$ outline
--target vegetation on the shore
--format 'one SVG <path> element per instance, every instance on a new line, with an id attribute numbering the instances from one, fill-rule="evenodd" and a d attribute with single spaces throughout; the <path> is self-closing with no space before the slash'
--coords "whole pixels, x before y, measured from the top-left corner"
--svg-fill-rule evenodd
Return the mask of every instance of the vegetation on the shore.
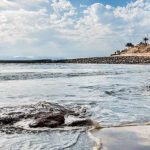
<path id="1" fill-rule="evenodd" d="M 144 37 L 142 42 L 138 43 L 140 44 L 135 45 L 132 43 L 131 42 L 126 44 L 125 46 L 128 48 L 121 50 L 123 51 L 118 50 L 110 56 L 150 56 L 150 44 L 148 42 L 149 39 L 146 37 Z"/>

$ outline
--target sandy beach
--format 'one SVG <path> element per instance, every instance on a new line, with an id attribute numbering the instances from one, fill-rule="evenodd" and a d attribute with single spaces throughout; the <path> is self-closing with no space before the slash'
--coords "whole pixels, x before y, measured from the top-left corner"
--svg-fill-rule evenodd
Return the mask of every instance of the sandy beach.
<path id="1" fill-rule="evenodd" d="M 101 129 L 99 130 L 95 130 L 92 132 L 93 136 L 95 136 L 96 141 L 99 141 L 99 143 L 97 143 L 98 146 L 94 148 L 100 150 L 149 150 L 150 148 L 150 140 L 149 142 L 150 136 L 150 126 L 148 125 L 140 125 L 138 126 L 133 126 L 117 127 L 113 127 Z"/>

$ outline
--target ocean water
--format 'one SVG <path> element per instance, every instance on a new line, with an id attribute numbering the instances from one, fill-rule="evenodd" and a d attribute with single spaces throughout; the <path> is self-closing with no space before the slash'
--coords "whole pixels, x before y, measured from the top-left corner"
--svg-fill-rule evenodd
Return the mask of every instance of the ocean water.
<path id="1" fill-rule="evenodd" d="M 87 108 L 87 112 L 90 118 L 97 121 L 104 126 L 118 124 L 123 124 L 131 122 L 141 123 L 150 121 L 150 65 L 125 65 L 81 64 L 0 64 L 0 107 L 14 105 L 18 105 L 34 103 L 41 101 L 55 102 L 64 105 L 75 105 Z M 42 133 L 39 135 L 27 134 L 20 137 L 19 135 L 6 135 L 0 134 L 0 149 L 17 150 L 25 150 L 29 149 L 34 150 L 48 150 L 67 149 L 70 142 L 70 150 L 77 149 L 82 150 L 91 148 L 89 147 L 82 146 L 82 140 L 86 143 L 90 143 L 88 137 L 82 133 L 81 140 L 79 140 L 80 136 L 79 131 L 72 131 L 66 134 L 65 132 L 51 133 Z M 73 146 L 77 139 L 80 143 L 78 149 Z M 51 137 L 54 137 L 58 140 L 55 140 Z"/>

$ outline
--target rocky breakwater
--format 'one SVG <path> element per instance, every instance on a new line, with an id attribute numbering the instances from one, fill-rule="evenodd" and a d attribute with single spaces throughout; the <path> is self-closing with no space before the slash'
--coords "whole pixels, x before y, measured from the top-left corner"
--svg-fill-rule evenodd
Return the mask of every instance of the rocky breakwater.
<path id="1" fill-rule="evenodd" d="M 19 133 L 24 131 L 26 132 L 43 131 L 48 130 L 52 128 L 76 127 L 83 126 L 91 126 L 95 123 L 90 119 L 88 119 L 88 116 L 85 108 L 83 108 L 75 106 L 61 106 L 57 104 L 53 103 L 43 102 L 38 102 L 40 103 L 30 105 L 26 105 L 10 107 L 6 107 L 0 108 L 0 132 L 3 132 L 11 134 L 12 133 Z"/>
<path id="2" fill-rule="evenodd" d="M 146 64 L 150 63 L 150 57 L 148 56 L 112 56 L 110 57 L 101 57 L 85 58 L 74 59 L 70 59 L 63 61 L 66 63 L 79 63 L 86 64 L 88 63 L 91 64 L 89 63 L 94 64 Z"/>

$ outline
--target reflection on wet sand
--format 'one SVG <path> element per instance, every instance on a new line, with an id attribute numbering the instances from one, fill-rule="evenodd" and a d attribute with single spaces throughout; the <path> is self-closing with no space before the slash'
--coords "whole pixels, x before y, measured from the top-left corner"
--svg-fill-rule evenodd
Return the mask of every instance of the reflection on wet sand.
<path id="1" fill-rule="evenodd" d="M 150 150 L 150 126 L 148 125 L 143 125 L 139 126 L 134 126 L 118 127 L 104 128 L 100 130 L 94 130 L 92 131 L 92 135 L 101 142 L 99 145 L 101 144 L 101 147 L 97 147 L 97 149 L 106 150 Z"/>

